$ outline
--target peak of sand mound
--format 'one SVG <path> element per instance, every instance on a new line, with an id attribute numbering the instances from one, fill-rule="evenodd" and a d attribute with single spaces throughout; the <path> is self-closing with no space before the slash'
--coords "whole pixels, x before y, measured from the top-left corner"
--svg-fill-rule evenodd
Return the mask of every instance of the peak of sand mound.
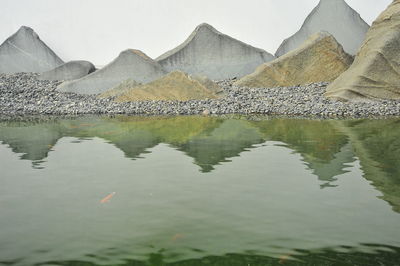
<path id="1" fill-rule="evenodd" d="M 218 98 L 217 93 L 223 91 L 217 85 L 205 78 L 192 77 L 187 74 L 180 71 L 174 71 L 161 78 L 150 83 L 135 87 L 129 90 L 125 93 L 116 98 L 116 101 L 122 102 L 131 101 L 159 100 L 184 101 L 195 99 L 207 99 Z"/>
<path id="2" fill-rule="evenodd" d="M 236 77 L 241 77 L 254 71 L 255 68 L 261 64 L 274 59 L 274 56 L 261 49 L 253 47 L 220 32 L 210 25 L 205 23 L 198 26 L 189 37 L 186 41 L 174 49 L 162 55 L 156 59 L 163 67 L 169 71 L 180 70 L 190 74 L 195 74 L 204 75 L 211 79 L 216 80 L 231 78 Z"/>
<path id="3" fill-rule="evenodd" d="M 331 81 L 335 79 L 349 67 L 353 61 L 353 57 L 344 52 L 342 47 L 331 34 L 324 32 L 320 32 L 311 36 L 302 46 L 275 60 L 260 66 L 254 73 L 247 76 L 236 82 L 236 85 L 248 87 L 288 87 L 298 85 L 303 85 L 316 82 Z"/>
<path id="4" fill-rule="evenodd" d="M 321 31 L 326 31 L 332 34 L 343 46 L 345 51 L 351 55 L 355 55 L 362 43 L 369 28 L 369 26 L 360 16 L 357 12 L 353 9 L 343 0 L 321 0 L 319 3 L 308 16 L 299 31 L 284 41 L 280 46 L 275 55 L 279 57 L 297 48 L 311 35 Z"/>
<path id="5" fill-rule="evenodd" d="M 64 62 L 41 40 L 36 32 L 31 28 L 24 26 L 22 26 L 19 30 L 0 45 L 0 73 L 5 73 L 9 74 L 21 72 L 34 72 L 39 73 L 51 70 L 60 65 Z"/>
<path id="6" fill-rule="evenodd" d="M 97 94 L 102 93 L 116 86 L 127 79 L 132 79 L 138 82 L 143 83 L 150 82 L 166 74 L 167 73 L 160 64 L 153 60 L 142 52 L 138 50 L 129 49 L 120 53 L 118 57 L 109 64 L 97 71 L 80 79 L 61 84 L 58 89 L 64 92 L 72 92 L 82 94 Z"/>
<path id="7" fill-rule="evenodd" d="M 366 39 L 358 52 L 354 62 L 351 67 L 328 86 L 326 96 L 333 99 L 346 100 L 389 99 L 400 99 L 400 4 L 400 0 L 395 0 L 377 19 L 372 25 L 367 34 Z"/>

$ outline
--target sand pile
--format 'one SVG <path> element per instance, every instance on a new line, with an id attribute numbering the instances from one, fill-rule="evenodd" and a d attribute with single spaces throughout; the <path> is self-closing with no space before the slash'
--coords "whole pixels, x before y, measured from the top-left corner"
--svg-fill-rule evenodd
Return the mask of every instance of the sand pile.
<path id="1" fill-rule="evenodd" d="M 168 52 L 156 59 L 163 67 L 169 71 L 180 70 L 187 73 L 204 75 L 213 80 L 219 80 L 236 77 L 241 77 L 253 72 L 259 65 L 274 59 L 272 55 L 261 49 L 256 48 L 223 34 L 208 24 L 200 24 L 185 42 L 176 48 Z"/>
<path id="2" fill-rule="evenodd" d="M 261 66 L 253 73 L 239 80 L 235 85 L 249 87 L 287 87 L 325 81 L 332 81 L 349 68 L 353 60 L 353 57 L 344 52 L 342 47 L 335 39 L 332 35 L 326 32 L 320 32 L 311 36 L 302 46 L 275 60 Z"/>
<path id="3" fill-rule="evenodd" d="M 49 71 L 40 74 L 39 79 L 46 80 L 63 80 L 65 81 L 78 79 L 83 77 L 95 71 L 96 69 L 94 65 L 91 62 L 79 60 L 81 61 L 71 61 L 61 65 Z"/>
<path id="4" fill-rule="evenodd" d="M 363 20 L 357 12 L 353 9 L 343 0 L 320 0 L 319 4 L 313 10 L 306 19 L 300 30 L 292 36 L 285 40 L 278 49 L 275 55 L 279 57 L 297 48 L 312 35 L 321 31 L 326 31 L 330 33 L 335 37 L 337 41 L 343 45 L 345 51 L 351 55 L 355 55 L 364 40 L 366 33 L 370 26 Z"/>
<path id="5" fill-rule="evenodd" d="M 326 96 L 330 98 L 344 100 L 385 99 L 400 99 L 400 0 L 395 0 L 376 20 L 368 32 L 366 39 L 356 57 L 353 65 L 327 88 Z"/>
<path id="6" fill-rule="evenodd" d="M 126 92 L 115 99 L 119 102 L 132 101 L 159 100 L 184 101 L 195 99 L 213 99 L 218 98 L 217 94 L 223 90 L 208 80 L 203 78 L 201 79 L 189 76 L 188 74 L 178 71 L 174 71 L 159 79 L 150 83 L 131 88 Z"/>
<path id="7" fill-rule="evenodd" d="M 9 74 L 23 72 L 34 72 L 39 73 L 51 70 L 64 63 L 39 37 L 30 27 L 22 26 L 17 32 L 7 39 L 4 43 L 0 45 L 0 73 L 5 73 Z"/>
<path id="8" fill-rule="evenodd" d="M 116 59 L 106 66 L 95 72 L 80 79 L 64 83 L 59 86 L 58 90 L 64 92 L 72 92 L 80 94 L 97 94 L 102 93 L 116 86 L 127 79 L 132 79 L 141 83 L 146 83 L 161 77 L 166 74 L 166 71 L 155 61 L 140 51 L 131 49 L 121 52 L 120 54 Z"/>

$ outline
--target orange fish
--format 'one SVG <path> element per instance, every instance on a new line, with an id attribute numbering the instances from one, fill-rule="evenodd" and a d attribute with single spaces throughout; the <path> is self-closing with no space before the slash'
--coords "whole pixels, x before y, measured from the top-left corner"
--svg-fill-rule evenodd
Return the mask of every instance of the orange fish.
<path id="1" fill-rule="evenodd" d="M 79 124 L 79 127 L 90 127 L 94 126 L 94 124 L 86 123 L 81 123 L 83 124 Z"/>
<path id="2" fill-rule="evenodd" d="M 102 203 L 106 203 L 110 201 L 112 197 L 116 194 L 116 192 L 112 192 L 112 193 L 108 195 L 99 202 Z"/>
<path id="3" fill-rule="evenodd" d="M 107 135 L 111 135 L 116 134 L 116 131 L 107 131 L 109 132 L 105 132 L 102 134 Z"/>
<path id="4" fill-rule="evenodd" d="M 177 234 L 172 237 L 172 241 L 176 241 L 183 238 L 184 236 L 181 234 Z"/>

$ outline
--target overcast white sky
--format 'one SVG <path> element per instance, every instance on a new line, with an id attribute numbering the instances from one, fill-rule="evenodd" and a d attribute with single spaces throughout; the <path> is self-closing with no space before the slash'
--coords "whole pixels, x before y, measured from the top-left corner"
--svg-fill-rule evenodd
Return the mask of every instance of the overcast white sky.
<path id="1" fill-rule="evenodd" d="M 264 49 L 273 54 L 283 40 L 297 31 L 310 11 L 318 4 L 319 0 L 0 0 L 2 8 L 0 10 L 0 43 L 17 30 L 22 25 L 31 26 L 49 46 L 65 61 L 80 59 L 90 61 L 97 65 L 104 65 L 116 57 L 120 51 L 130 48 L 139 49 L 154 58 L 182 43 L 198 24 L 205 22 L 209 23 L 222 32 L 254 46 Z M 361 14 L 362 18 L 369 24 L 390 4 L 392 0 L 347 0 L 348 4 Z"/>

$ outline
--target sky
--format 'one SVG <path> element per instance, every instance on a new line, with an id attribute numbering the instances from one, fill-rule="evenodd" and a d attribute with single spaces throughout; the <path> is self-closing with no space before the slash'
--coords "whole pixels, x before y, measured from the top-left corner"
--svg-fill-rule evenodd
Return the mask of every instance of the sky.
<path id="1" fill-rule="evenodd" d="M 289 37 L 297 31 L 313 8 L 318 4 L 319 0 L 0 0 L 2 8 L 0 10 L 0 43 L 5 40 L 23 25 L 31 27 L 39 34 L 40 38 L 58 54 L 64 61 L 77 60 L 88 60 L 99 66 L 107 64 L 117 56 L 122 51 L 129 48 L 138 49 L 155 58 L 182 43 L 190 34 L 196 26 L 204 22 L 211 24 L 219 31 L 256 47 L 261 48 L 273 54 L 285 38 Z M 390 4 L 393 0 L 345 0 L 348 4 L 356 10 L 367 23 L 371 24 L 380 13 Z"/>

